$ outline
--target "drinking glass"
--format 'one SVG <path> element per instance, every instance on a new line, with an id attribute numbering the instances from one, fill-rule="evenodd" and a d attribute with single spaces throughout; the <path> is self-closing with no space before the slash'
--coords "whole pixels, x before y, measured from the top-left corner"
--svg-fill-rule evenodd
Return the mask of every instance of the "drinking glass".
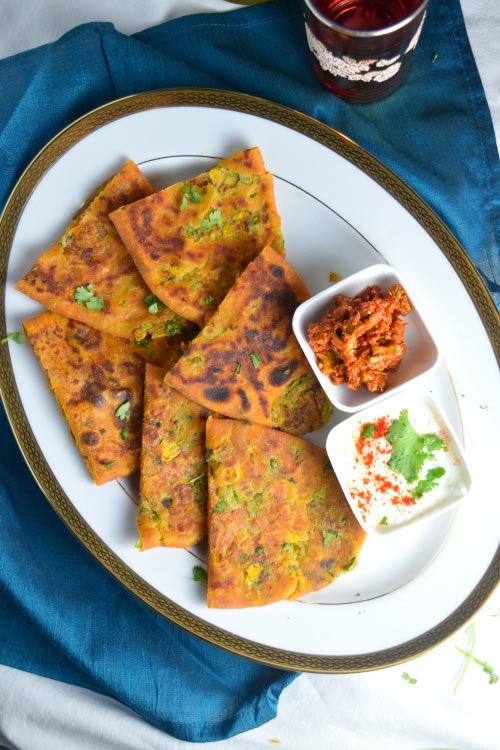
<path id="1" fill-rule="evenodd" d="M 424 23 L 429 0 L 303 0 L 306 35 L 311 54 L 312 66 L 319 80 L 330 90 L 342 99 L 359 103 L 376 101 L 391 94 L 405 78 Z"/>

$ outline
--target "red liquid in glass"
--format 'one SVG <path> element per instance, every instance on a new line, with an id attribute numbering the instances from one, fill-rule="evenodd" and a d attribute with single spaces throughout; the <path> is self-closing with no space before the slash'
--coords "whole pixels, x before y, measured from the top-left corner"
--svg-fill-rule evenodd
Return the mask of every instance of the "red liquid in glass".
<path id="1" fill-rule="evenodd" d="M 316 7 L 328 18 L 335 23 L 346 28 L 362 31 L 376 31 L 393 25 L 407 18 L 418 6 L 421 0 L 315 0 Z"/>
<path id="2" fill-rule="evenodd" d="M 365 102 L 376 101 L 392 93 L 406 77 L 415 45 L 425 16 L 426 4 L 423 0 L 304 0 L 305 22 L 313 68 L 317 76 L 325 86 L 341 98 L 354 102 Z M 419 7 L 421 11 L 413 16 Z"/>

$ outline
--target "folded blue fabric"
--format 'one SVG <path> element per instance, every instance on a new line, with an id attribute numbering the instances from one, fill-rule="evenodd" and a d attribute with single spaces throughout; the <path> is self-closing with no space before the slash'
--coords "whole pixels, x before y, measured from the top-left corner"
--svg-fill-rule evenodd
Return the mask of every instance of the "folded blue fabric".
<path id="1" fill-rule="evenodd" d="M 407 82 L 388 99 L 370 105 L 350 105 L 323 90 L 310 69 L 300 4 L 294 0 L 275 0 L 270 3 L 227 13 L 186 16 L 127 38 L 110 24 L 87 24 L 74 29 L 52 44 L 0 61 L 0 173 L 0 207 L 4 203 L 17 178 L 40 148 L 67 124 L 97 106 L 124 95 L 164 87 L 213 87 L 245 92 L 291 106 L 341 130 L 389 166 L 424 198 L 455 234 L 479 270 L 496 301 L 500 304 L 500 166 L 490 115 L 467 38 L 458 0 L 431 0 L 427 20 Z M 0 517 L 4 535 L 0 551 L 0 662 L 82 686 L 116 697 L 158 727 L 179 738 L 200 743 L 225 738 L 263 723 L 275 715 L 280 693 L 296 676 L 254 663 L 215 648 L 186 633 L 151 611 L 105 572 L 66 529 L 42 495 L 26 467 L 10 431 L 4 412 L 0 407 Z"/>

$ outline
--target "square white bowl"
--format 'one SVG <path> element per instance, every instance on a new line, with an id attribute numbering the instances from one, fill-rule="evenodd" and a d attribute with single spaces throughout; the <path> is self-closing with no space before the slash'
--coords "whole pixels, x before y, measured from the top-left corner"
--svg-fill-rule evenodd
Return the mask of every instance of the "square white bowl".
<path id="1" fill-rule="evenodd" d="M 294 313 L 292 324 L 295 335 L 302 349 L 326 394 L 334 406 L 346 412 L 354 412 L 374 404 L 397 392 L 417 379 L 430 373 L 439 363 L 440 353 L 413 295 L 406 282 L 394 268 L 385 264 L 375 264 L 345 278 L 313 296 L 301 304 Z M 308 328 L 311 323 L 319 322 L 325 313 L 333 307 L 336 295 L 341 294 L 353 297 L 359 294 L 370 285 L 378 285 L 383 293 L 395 283 L 401 284 L 405 290 L 412 305 L 412 309 L 404 319 L 407 323 L 405 334 L 406 352 L 396 372 L 389 373 L 386 388 L 382 393 L 370 392 L 364 385 L 356 390 L 349 389 L 346 384 L 336 385 L 319 369 L 316 356 L 308 340 Z"/>
<path id="2" fill-rule="evenodd" d="M 471 477 L 462 447 L 446 415 L 434 399 L 420 392 L 419 388 L 410 388 L 351 416 L 331 429 L 327 437 L 326 448 L 332 466 L 343 491 L 359 523 L 367 533 L 383 535 L 404 529 L 418 521 L 454 509 L 470 490 Z M 433 433 L 442 439 L 447 450 L 435 450 L 423 464 L 417 480 L 410 484 L 398 473 L 392 471 L 386 464 L 392 454 L 391 444 L 383 435 L 385 428 L 399 418 L 403 409 L 407 410 L 409 423 L 421 436 Z M 410 491 L 418 487 L 418 480 L 427 478 L 427 471 L 437 466 L 445 469 L 444 475 L 435 480 L 435 486 L 413 499 Z M 362 434 L 366 424 L 380 427 L 374 436 L 364 440 Z"/>

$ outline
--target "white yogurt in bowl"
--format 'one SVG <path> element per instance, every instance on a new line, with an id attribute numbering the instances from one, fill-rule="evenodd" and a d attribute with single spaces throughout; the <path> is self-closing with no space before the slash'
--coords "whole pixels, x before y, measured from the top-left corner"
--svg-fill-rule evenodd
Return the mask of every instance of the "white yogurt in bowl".
<path id="1" fill-rule="evenodd" d="M 462 448 L 447 418 L 433 399 L 409 393 L 400 393 L 354 415 L 333 428 L 328 436 L 326 446 L 331 463 L 343 490 L 361 526 L 369 533 L 383 534 L 407 527 L 410 523 L 454 508 L 470 489 L 471 478 Z"/>

